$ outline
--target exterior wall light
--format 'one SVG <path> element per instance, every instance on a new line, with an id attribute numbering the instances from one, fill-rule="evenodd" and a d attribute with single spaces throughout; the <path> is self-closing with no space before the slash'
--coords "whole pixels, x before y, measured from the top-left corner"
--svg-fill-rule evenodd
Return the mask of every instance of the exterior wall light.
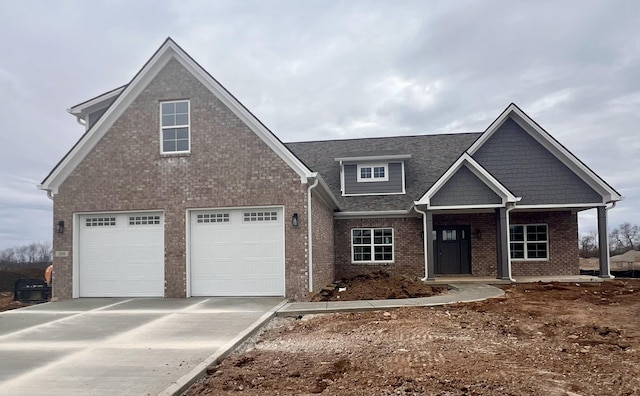
<path id="1" fill-rule="evenodd" d="M 65 225 L 64 221 L 60 220 L 56 225 L 56 232 L 62 234 L 64 231 L 64 225 Z"/>
<path id="2" fill-rule="evenodd" d="M 482 238 L 482 233 L 480 229 L 476 229 L 476 238 L 477 240 L 481 240 Z"/>
<path id="3" fill-rule="evenodd" d="M 299 225 L 299 221 L 298 214 L 297 212 L 295 213 L 293 213 L 291 221 L 292 226 L 294 226 L 294 227 Z"/>

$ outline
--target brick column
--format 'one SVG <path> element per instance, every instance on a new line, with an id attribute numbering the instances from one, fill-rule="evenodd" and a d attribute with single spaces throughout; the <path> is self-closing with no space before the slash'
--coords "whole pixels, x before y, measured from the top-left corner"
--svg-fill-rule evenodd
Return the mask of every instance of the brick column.
<path id="1" fill-rule="evenodd" d="M 426 234 L 426 240 L 427 246 L 425 246 L 427 253 L 427 280 L 434 280 L 435 276 L 434 246 L 433 229 L 433 215 L 431 210 L 426 210 L 426 226 L 424 231 Z"/>

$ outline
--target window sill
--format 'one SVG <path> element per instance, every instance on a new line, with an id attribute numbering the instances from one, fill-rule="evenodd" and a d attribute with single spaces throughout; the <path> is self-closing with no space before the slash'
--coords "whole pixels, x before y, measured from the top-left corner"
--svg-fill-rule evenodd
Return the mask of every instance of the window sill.
<path id="1" fill-rule="evenodd" d="M 394 264 L 394 261 L 352 261 L 351 264 L 354 265 L 390 265 Z"/>
<path id="2" fill-rule="evenodd" d="M 186 157 L 190 156 L 191 152 L 170 152 L 166 153 L 160 153 L 160 155 L 162 158 L 181 157 Z"/>
<path id="3" fill-rule="evenodd" d="M 527 259 L 525 259 L 517 258 L 519 259 L 513 258 L 512 257 L 511 261 L 520 262 L 547 262 L 550 260 L 547 258 Z"/>

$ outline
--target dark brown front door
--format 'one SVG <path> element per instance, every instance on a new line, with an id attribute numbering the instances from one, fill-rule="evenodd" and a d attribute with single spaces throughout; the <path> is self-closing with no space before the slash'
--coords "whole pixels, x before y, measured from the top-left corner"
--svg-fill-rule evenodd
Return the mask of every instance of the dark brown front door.
<path id="1" fill-rule="evenodd" d="M 436 274 L 471 274 L 470 249 L 470 226 L 435 226 L 436 236 L 434 240 L 434 244 L 435 268 Z"/>

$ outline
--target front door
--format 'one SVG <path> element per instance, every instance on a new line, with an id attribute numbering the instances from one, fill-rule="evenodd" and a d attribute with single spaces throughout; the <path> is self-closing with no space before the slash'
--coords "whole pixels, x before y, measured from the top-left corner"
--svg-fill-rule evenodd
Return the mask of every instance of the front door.
<path id="1" fill-rule="evenodd" d="M 435 229 L 436 237 L 434 238 L 435 268 L 436 274 L 471 274 L 470 249 L 470 226 L 437 226 Z"/>

